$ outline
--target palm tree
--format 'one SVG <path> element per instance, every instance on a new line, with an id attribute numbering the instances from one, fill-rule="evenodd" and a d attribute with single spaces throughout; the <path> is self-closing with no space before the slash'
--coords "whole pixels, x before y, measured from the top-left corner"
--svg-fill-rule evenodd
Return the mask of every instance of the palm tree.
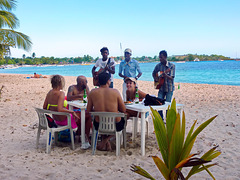
<path id="1" fill-rule="evenodd" d="M 19 21 L 16 16 L 12 13 L 10 11 L 16 7 L 16 0 L 0 0 L 0 58 L 4 59 L 3 58 L 3 56 L 6 55 L 10 54 L 10 47 L 16 47 L 29 51 L 31 48 L 32 43 L 29 37 L 26 35 L 20 32 L 14 31 L 15 28 L 19 26 Z M 5 30 L 4 27 L 8 27 Z"/>
<path id="2" fill-rule="evenodd" d="M 32 54 L 32 58 L 34 59 L 36 55 L 34 51 Z"/>

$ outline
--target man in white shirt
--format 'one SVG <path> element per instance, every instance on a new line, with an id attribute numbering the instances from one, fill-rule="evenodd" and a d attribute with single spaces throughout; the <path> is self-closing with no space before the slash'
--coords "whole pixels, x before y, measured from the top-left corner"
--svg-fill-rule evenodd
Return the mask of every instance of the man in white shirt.
<path id="1" fill-rule="evenodd" d="M 99 67 L 100 68 L 98 72 L 99 73 L 106 71 L 106 72 L 111 74 L 111 79 L 110 77 L 111 82 L 110 86 L 108 87 L 113 88 L 113 76 L 115 73 L 115 67 L 116 63 L 113 58 L 108 58 L 109 52 L 108 48 L 107 47 L 103 47 L 100 51 L 102 56 L 102 58 L 99 58 L 96 62 L 95 66 L 92 69 L 92 74 L 94 78 L 96 78 L 96 74 L 95 69 Z"/>

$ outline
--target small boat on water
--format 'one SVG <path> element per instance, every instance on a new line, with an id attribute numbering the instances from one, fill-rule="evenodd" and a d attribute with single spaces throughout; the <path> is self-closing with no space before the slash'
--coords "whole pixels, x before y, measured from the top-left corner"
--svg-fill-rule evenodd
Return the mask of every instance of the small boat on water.
<path id="1" fill-rule="evenodd" d="M 194 62 L 199 62 L 200 61 L 197 57 L 196 59 L 195 57 Z"/>

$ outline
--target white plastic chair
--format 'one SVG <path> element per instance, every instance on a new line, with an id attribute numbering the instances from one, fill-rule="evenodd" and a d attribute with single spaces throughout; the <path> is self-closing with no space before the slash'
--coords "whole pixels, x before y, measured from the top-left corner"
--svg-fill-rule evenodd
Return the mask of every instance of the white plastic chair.
<path id="1" fill-rule="evenodd" d="M 98 136 L 98 134 L 115 135 L 116 135 L 116 156 L 119 156 L 120 154 L 120 147 L 121 137 L 123 134 L 123 143 L 125 150 L 126 148 L 126 130 L 127 116 L 123 113 L 105 112 L 91 112 L 89 113 L 93 116 L 92 117 L 94 121 L 94 117 L 97 116 L 99 117 L 99 127 L 98 131 L 93 127 L 92 151 L 92 155 L 94 155 L 95 154 Z M 125 122 L 124 129 L 121 131 L 117 132 L 116 129 L 116 125 L 115 118 L 117 117 L 123 117 L 125 118 Z"/>
<path id="2" fill-rule="evenodd" d="M 138 122 L 141 122 L 141 118 L 137 118 L 139 117 L 139 111 L 137 114 L 137 117 L 130 117 L 130 118 L 132 121 L 132 140 L 134 141 L 136 137 L 138 130 Z M 145 118 L 146 124 L 146 130 L 147 136 L 148 138 L 149 130 L 149 123 L 148 121 L 149 115 Z"/>
<path id="3" fill-rule="evenodd" d="M 59 132 L 68 129 L 70 130 L 71 142 L 73 151 L 75 148 L 74 144 L 74 140 L 73 131 L 74 131 L 78 130 L 76 129 L 78 128 L 72 129 L 71 122 L 71 117 L 69 113 L 59 112 L 52 111 L 38 108 L 35 108 L 39 118 L 39 123 L 37 135 L 36 147 L 38 148 L 39 141 L 40 137 L 41 129 L 47 130 L 47 136 L 46 153 L 50 154 L 52 142 L 54 140 L 56 144 L 57 138 L 57 132 Z M 59 126 L 56 128 L 51 128 L 48 126 L 48 122 L 46 116 L 46 114 L 55 115 L 63 115 L 67 116 L 68 121 L 68 125 L 64 126 Z"/>

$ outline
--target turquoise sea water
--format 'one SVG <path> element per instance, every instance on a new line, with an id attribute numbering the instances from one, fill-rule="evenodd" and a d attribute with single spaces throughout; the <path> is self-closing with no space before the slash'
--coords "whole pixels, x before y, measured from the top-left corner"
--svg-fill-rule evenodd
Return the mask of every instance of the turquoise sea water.
<path id="1" fill-rule="evenodd" d="M 201 62 L 196 62 L 174 63 L 176 67 L 175 78 L 175 82 L 193 83 L 202 84 L 210 84 L 231 85 L 240 86 L 240 61 L 199 61 Z M 73 76 L 84 75 L 87 77 L 92 77 L 91 72 L 93 65 L 66 65 L 64 66 L 32 67 L 20 67 L 16 69 L 0 69 L 0 73 L 25 74 L 32 74 L 35 72 L 38 74 L 48 75 L 59 74 L 66 76 Z M 140 67 L 143 73 L 139 80 L 149 81 L 153 81 L 152 72 L 157 62 L 152 63 L 140 63 Z M 118 75 L 119 65 L 116 65 L 116 72 L 113 78 L 122 79 Z"/>

